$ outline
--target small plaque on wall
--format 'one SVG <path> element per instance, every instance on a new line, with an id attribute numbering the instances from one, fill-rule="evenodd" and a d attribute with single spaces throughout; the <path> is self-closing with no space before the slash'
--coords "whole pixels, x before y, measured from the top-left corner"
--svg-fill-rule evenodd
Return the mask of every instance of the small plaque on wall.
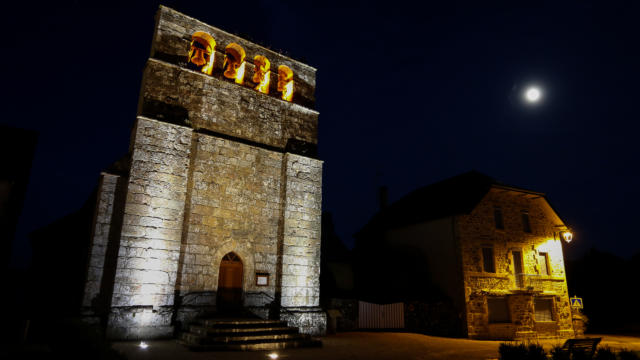
<path id="1" fill-rule="evenodd" d="M 256 273 L 256 285 L 259 286 L 268 286 L 269 280 L 269 274 L 267 273 Z"/>

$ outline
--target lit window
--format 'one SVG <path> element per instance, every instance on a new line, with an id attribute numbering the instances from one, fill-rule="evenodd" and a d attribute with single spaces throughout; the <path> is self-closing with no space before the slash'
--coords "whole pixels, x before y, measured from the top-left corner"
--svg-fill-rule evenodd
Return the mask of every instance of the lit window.
<path id="1" fill-rule="evenodd" d="M 501 208 L 496 207 L 495 209 L 494 207 L 494 215 L 495 225 L 496 229 L 504 229 L 503 215 L 502 212 Z"/>
<path id="2" fill-rule="evenodd" d="M 529 214 L 526 212 L 522 212 L 522 219 L 523 227 L 523 231 L 527 233 L 532 233 L 529 219 Z"/>
<path id="3" fill-rule="evenodd" d="M 543 275 L 550 275 L 550 269 L 549 264 L 548 253 L 542 252 L 540 252 L 538 256 L 538 263 L 540 267 L 540 274 Z"/>
<path id="4" fill-rule="evenodd" d="M 535 298 L 534 302 L 535 312 L 535 322 L 545 322 L 554 321 L 553 316 L 553 300 L 548 298 Z"/>
<path id="5" fill-rule="evenodd" d="M 486 248 L 482 248 L 483 268 L 484 272 L 496 273 L 494 259 L 493 248 L 489 247 L 484 247 Z"/>
<path id="6" fill-rule="evenodd" d="M 507 299 L 506 297 L 487 297 L 489 323 L 509 323 L 510 321 L 509 311 Z"/>

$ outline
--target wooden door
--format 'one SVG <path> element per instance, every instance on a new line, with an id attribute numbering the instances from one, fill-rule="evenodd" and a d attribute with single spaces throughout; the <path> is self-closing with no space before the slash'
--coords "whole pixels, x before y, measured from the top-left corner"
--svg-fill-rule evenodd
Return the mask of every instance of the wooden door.
<path id="1" fill-rule="evenodd" d="M 238 256 L 234 253 L 229 253 L 223 257 L 220 266 L 218 285 L 217 305 L 220 310 L 234 309 L 241 308 L 242 303 L 243 264 Z"/>

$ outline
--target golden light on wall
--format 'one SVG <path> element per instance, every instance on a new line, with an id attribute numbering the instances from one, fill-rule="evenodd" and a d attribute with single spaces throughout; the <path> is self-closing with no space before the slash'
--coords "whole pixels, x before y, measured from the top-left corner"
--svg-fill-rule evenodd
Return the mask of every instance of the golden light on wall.
<path id="1" fill-rule="evenodd" d="M 243 48 L 239 45 L 235 43 L 230 43 L 225 50 L 225 55 L 223 64 L 224 72 L 224 76 L 229 79 L 234 79 L 236 84 L 243 84 L 244 79 L 245 61 L 246 54 Z"/>
<path id="2" fill-rule="evenodd" d="M 252 81 L 259 84 L 254 89 L 265 94 L 269 94 L 270 74 L 270 63 L 266 56 L 258 55 L 254 57 L 255 72 Z"/>
<path id="3" fill-rule="evenodd" d="M 211 75 L 213 67 L 213 59 L 212 55 L 215 50 L 216 42 L 212 36 L 204 32 L 195 32 L 192 36 L 188 56 L 188 68 L 210 75 Z"/>
<path id="4" fill-rule="evenodd" d="M 280 65 L 278 68 L 278 77 L 277 90 L 282 92 L 282 99 L 286 101 L 291 101 L 293 96 L 293 71 L 288 67 L 284 65 Z"/>

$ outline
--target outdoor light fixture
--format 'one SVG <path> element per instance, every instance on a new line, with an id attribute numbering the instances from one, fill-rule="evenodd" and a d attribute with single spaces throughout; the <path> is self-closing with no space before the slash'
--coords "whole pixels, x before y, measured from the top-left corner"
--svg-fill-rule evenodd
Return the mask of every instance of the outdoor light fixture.
<path id="1" fill-rule="evenodd" d="M 565 231 L 561 234 L 563 238 L 567 243 L 570 243 L 572 241 L 573 235 L 570 231 Z"/>
<path id="2" fill-rule="evenodd" d="M 275 353 L 272 353 L 268 354 L 268 356 L 269 358 L 274 360 L 279 358 L 279 355 L 278 354 L 274 352 Z"/>
<path id="3" fill-rule="evenodd" d="M 148 348 L 149 345 L 143 341 L 141 341 L 139 345 L 139 346 L 141 349 L 145 349 Z"/>

